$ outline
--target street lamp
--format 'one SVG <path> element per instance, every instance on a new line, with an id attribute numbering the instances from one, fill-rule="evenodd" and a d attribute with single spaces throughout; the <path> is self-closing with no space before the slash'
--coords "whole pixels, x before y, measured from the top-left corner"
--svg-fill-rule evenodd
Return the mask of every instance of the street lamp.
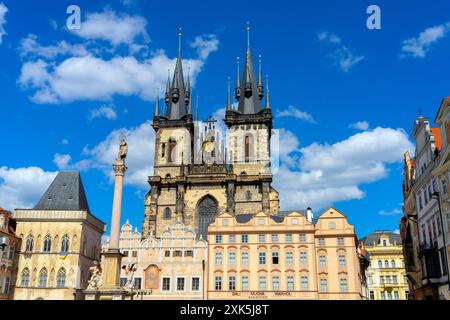
<path id="1" fill-rule="evenodd" d="M 9 238 L 7 237 L 1 237 L 0 240 L 0 246 L 2 250 L 3 251 L 9 244 Z"/>
<path id="2" fill-rule="evenodd" d="M 443 222 L 444 218 L 442 213 L 440 200 L 440 196 L 439 192 L 435 192 L 432 194 L 432 198 L 436 200 L 438 204 L 439 213 L 441 225 L 442 235 L 443 240 L 445 257 L 445 261 L 444 262 L 447 269 L 448 269 L 448 256 L 448 251 L 446 243 L 446 235 L 444 226 Z M 447 270 L 447 280 L 449 287 L 449 291 L 450 289 L 450 274 L 449 270 Z"/>

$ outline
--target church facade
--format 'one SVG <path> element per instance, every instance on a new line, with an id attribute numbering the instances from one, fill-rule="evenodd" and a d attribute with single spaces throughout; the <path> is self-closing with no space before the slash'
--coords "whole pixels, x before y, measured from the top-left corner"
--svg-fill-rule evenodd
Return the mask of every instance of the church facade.
<path id="1" fill-rule="evenodd" d="M 272 177 L 270 157 L 270 142 L 272 134 L 272 115 L 268 88 L 264 88 L 260 63 L 258 75 L 256 76 L 249 44 L 246 51 L 242 78 L 239 69 L 239 59 L 234 98 L 237 103 L 233 105 L 229 80 L 226 111 L 223 119 L 227 127 L 227 133 L 219 132 L 216 120 L 210 118 L 204 122 L 198 122 L 198 108 L 194 117 L 191 88 L 189 76 L 185 82 L 180 49 L 172 79 L 168 78 L 164 99 L 164 105 L 160 107 L 158 98 L 153 119 L 153 127 L 156 133 L 155 148 L 154 173 L 149 178 L 150 189 L 145 198 L 145 211 L 141 237 L 160 236 L 166 226 L 172 224 L 176 221 L 181 221 L 202 239 L 206 239 L 207 228 L 220 213 L 227 212 L 233 215 L 264 213 L 275 214 L 279 212 L 279 194 L 272 186 Z"/>

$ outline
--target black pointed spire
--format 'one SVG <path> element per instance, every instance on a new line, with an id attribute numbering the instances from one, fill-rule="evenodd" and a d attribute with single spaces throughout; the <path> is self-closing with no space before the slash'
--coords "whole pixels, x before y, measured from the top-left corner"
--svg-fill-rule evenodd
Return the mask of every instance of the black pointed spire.
<path id="1" fill-rule="evenodd" d="M 271 109 L 270 102 L 270 97 L 269 80 L 267 74 L 266 76 L 266 92 L 267 90 L 266 94 L 265 109 Z"/>
<path id="2" fill-rule="evenodd" d="M 156 100 L 155 107 L 154 117 L 158 117 L 159 115 L 159 87 L 157 90 Z"/>
<path id="3" fill-rule="evenodd" d="M 240 59 L 241 58 L 237 57 L 237 69 L 236 84 L 235 95 L 235 99 L 238 100 L 240 99 L 241 92 L 241 88 L 240 71 L 239 65 L 240 63 Z"/>
<path id="4" fill-rule="evenodd" d="M 226 110 L 229 111 L 227 110 L 232 110 L 231 97 L 230 81 L 230 77 L 229 76 L 227 80 L 228 88 L 227 103 Z"/>
<path id="5" fill-rule="evenodd" d="M 165 100 L 164 98 L 166 104 L 168 104 L 170 99 L 170 93 L 171 89 L 170 84 L 170 69 L 168 69 L 168 77 L 166 85 L 165 98 Z"/>
<path id="6" fill-rule="evenodd" d="M 264 96 L 264 90 L 262 76 L 262 57 L 263 56 L 259 55 L 259 64 L 258 81 L 258 88 L 257 86 L 258 92 L 258 96 L 261 101 Z"/>

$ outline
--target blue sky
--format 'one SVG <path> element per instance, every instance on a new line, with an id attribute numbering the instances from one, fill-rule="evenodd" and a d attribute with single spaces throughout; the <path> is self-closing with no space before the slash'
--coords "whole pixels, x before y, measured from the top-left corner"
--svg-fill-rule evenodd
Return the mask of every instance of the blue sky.
<path id="1" fill-rule="evenodd" d="M 361 236 L 378 229 L 397 230 L 402 198 L 402 158 L 405 151 L 412 148 L 410 133 L 419 109 L 433 120 L 441 99 L 449 94 L 448 60 L 450 49 L 450 4 L 446 1 L 375 1 L 381 9 L 381 30 L 368 30 L 366 25 L 368 1 L 186 1 L 169 5 L 154 1 L 42 1 L 0 0 L 0 116 L 3 134 L 0 167 L 0 206 L 11 209 L 34 205 L 59 169 L 76 169 L 81 171 L 91 209 L 96 216 L 109 223 L 112 201 L 111 164 L 116 153 L 119 131 L 126 134 L 130 145 L 129 168 L 124 196 L 123 218 L 140 228 L 143 217 L 143 197 L 147 189 L 145 177 L 150 174 L 153 161 L 153 131 L 147 122 L 153 115 L 156 87 L 162 87 L 177 54 L 177 30 L 180 25 L 183 30 L 182 47 L 185 69 L 190 65 L 195 95 L 199 95 L 201 119 L 218 112 L 226 102 L 226 78 L 235 78 L 236 56 L 244 56 L 246 43 L 245 24 L 251 22 L 251 45 L 254 61 L 260 53 L 263 57 L 263 72 L 269 75 L 275 128 L 281 129 L 282 156 L 280 172 L 274 176 L 276 187 L 280 190 L 283 209 L 303 209 L 310 205 L 318 213 L 331 204 L 346 214 Z M 66 8 L 75 3 L 81 8 L 81 29 L 75 32 L 66 29 Z"/>

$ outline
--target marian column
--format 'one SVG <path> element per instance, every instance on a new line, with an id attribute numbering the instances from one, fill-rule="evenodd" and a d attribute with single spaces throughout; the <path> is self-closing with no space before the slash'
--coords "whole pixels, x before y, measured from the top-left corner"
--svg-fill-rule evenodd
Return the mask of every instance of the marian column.
<path id="1" fill-rule="evenodd" d="M 122 208 L 122 195 L 124 175 L 127 169 L 125 161 L 128 151 L 128 147 L 124 137 L 120 137 L 120 147 L 117 159 L 113 167 L 115 174 L 115 183 L 113 203 L 110 234 L 110 240 L 108 250 L 102 254 L 103 259 L 101 267 L 96 267 L 98 270 L 98 281 L 92 281 L 92 276 L 90 281 L 96 285 L 91 285 L 85 291 L 86 299 L 101 299 L 110 299 L 117 300 L 132 299 L 132 292 L 120 287 L 120 276 L 122 264 L 122 259 L 123 255 L 120 251 L 119 243 L 120 235 L 120 228 Z"/>

